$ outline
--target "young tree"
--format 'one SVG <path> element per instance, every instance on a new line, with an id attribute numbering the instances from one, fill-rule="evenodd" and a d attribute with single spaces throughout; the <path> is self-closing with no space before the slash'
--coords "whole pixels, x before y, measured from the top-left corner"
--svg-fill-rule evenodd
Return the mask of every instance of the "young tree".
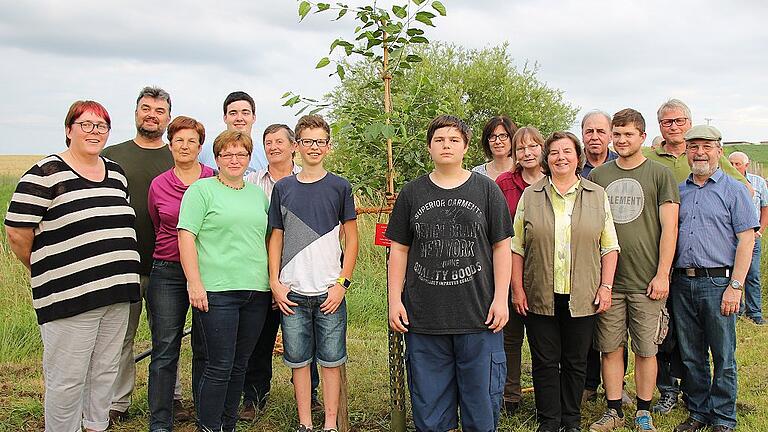
<path id="1" fill-rule="evenodd" d="M 424 154 L 424 125 L 439 114 L 450 113 L 465 119 L 475 134 L 466 163 L 472 166 L 483 159 L 481 147 L 477 141 L 485 123 L 493 115 L 506 114 L 520 125 L 534 125 L 546 134 L 556 130 L 568 129 L 573 122 L 578 109 L 564 101 L 562 91 L 549 87 L 536 78 L 537 66 L 525 64 L 520 70 L 515 66 L 507 44 L 473 51 L 453 44 L 433 44 L 420 47 L 415 51 L 422 61 L 402 71 L 403 76 L 392 83 L 393 111 L 388 125 L 383 114 L 380 82 L 375 79 L 375 65 L 365 59 L 345 65 L 347 76 L 328 96 L 330 116 L 334 123 L 336 147 L 329 163 L 333 170 L 343 173 L 362 194 L 372 197 L 378 196 L 385 183 L 386 169 L 381 162 L 386 152 L 385 139 L 392 138 L 393 144 L 396 188 L 431 169 L 429 158 Z"/>

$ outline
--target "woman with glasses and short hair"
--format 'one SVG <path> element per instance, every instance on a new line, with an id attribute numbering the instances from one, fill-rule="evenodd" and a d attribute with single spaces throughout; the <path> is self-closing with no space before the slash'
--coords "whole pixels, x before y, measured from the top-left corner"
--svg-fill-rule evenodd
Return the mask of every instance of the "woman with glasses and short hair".
<path id="1" fill-rule="evenodd" d="M 482 164 L 475 167 L 471 170 L 488 177 L 495 181 L 500 174 L 512 170 L 515 165 L 514 153 L 512 150 L 511 140 L 518 129 L 517 125 L 507 116 L 502 115 L 493 117 L 484 126 L 481 138 L 481 144 L 485 155 L 488 162 Z"/>
<path id="2" fill-rule="evenodd" d="M 139 300 L 139 257 L 134 227 L 135 215 L 130 205 L 126 178 L 120 165 L 100 156 L 111 129 L 110 115 L 102 105 L 93 101 L 76 101 L 70 108 L 64 121 L 67 150 L 40 160 L 22 176 L 10 203 L 5 222 L 9 245 L 18 258 L 31 272 L 32 304 L 36 313 L 43 344 L 43 366 L 45 390 L 44 409 L 45 431 L 105 431 L 109 425 L 109 407 L 124 335 L 128 324 L 129 304 Z"/>
<path id="3" fill-rule="evenodd" d="M 202 431 L 234 431 L 248 360 L 260 335 L 272 299 L 270 290 L 267 263 L 266 239 L 269 202 L 261 188 L 244 180 L 243 176 L 252 154 L 253 144 L 249 135 L 239 131 L 225 131 L 215 139 L 213 146 L 219 173 L 216 177 L 201 179 L 190 185 L 182 199 L 178 225 L 180 259 L 187 282 L 189 301 L 193 308 L 193 390 L 199 426 Z"/>
<path id="4" fill-rule="evenodd" d="M 496 180 L 503 193 L 508 206 L 511 217 L 514 218 L 517 206 L 525 188 L 535 183 L 544 177 L 540 164 L 542 146 L 545 140 L 535 127 L 527 126 L 517 130 L 511 140 L 515 164 L 512 170 L 502 173 Z M 504 391 L 504 409 L 509 414 L 513 414 L 518 408 L 522 397 L 521 380 L 521 360 L 522 346 L 525 332 L 523 320 L 519 314 L 511 313 L 510 318 L 504 329 L 504 345 L 507 363 L 507 373 Z M 509 310 L 513 310 L 511 302 Z"/>

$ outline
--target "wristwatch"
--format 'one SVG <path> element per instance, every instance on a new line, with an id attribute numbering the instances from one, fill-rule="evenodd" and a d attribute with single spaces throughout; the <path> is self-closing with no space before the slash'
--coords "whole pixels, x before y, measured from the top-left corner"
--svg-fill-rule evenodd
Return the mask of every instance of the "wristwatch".
<path id="1" fill-rule="evenodd" d="M 733 279 L 731 279 L 729 283 L 730 287 L 736 290 L 742 290 L 743 285 L 737 280 Z"/>
<path id="2" fill-rule="evenodd" d="M 612 291 L 612 285 L 610 285 L 606 283 L 602 283 L 601 282 L 600 287 L 605 287 L 608 291 Z"/>
<path id="3" fill-rule="evenodd" d="M 351 280 L 348 279 L 344 277 L 340 277 L 335 281 L 346 289 L 348 289 L 349 288 L 351 284 Z"/>

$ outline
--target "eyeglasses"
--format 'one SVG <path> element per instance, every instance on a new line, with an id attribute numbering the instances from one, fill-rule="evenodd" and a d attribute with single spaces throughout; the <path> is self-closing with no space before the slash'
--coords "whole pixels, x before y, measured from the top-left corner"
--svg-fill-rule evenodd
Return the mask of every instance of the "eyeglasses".
<path id="1" fill-rule="evenodd" d="M 523 153 L 527 150 L 531 150 L 532 151 L 535 149 L 540 147 L 541 145 L 537 143 L 533 143 L 535 144 L 531 144 L 524 146 L 517 147 L 515 150 L 516 152 Z"/>
<path id="2" fill-rule="evenodd" d="M 304 138 L 306 139 L 300 139 L 296 140 L 303 146 L 306 147 L 310 147 L 315 144 L 319 147 L 325 147 L 329 145 L 330 141 L 329 139 L 308 139 Z"/>
<path id="3" fill-rule="evenodd" d="M 223 160 L 227 161 L 231 160 L 236 157 L 239 160 L 245 160 L 249 158 L 250 157 L 250 153 L 223 153 L 225 154 L 220 154 L 217 156 Z"/>
<path id="4" fill-rule="evenodd" d="M 109 125 L 105 123 L 94 123 L 90 121 L 83 121 L 81 122 L 74 122 L 74 124 L 78 124 L 84 133 L 91 133 L 96 129 L 99 133 L 103 134 L 107 133 L 110 129 Z"/>
<path id="5" fill-rule="evenodd" d="M 705 144 L 701 145 L 697 144 L 688 144 L 686 147 L 687 150 L 693 152 L 698 152 L 701 148 L 704 152 L 708 153 L 715 149 L 719 147 L 719 146 L 712 144 Z"/>
<path id="6" fill-rule="evenodd" d="M 673 123 L 678 126 L 682 126 L 686 124 L 686 123 L 689 119 L 686 117 L 678 117 L 680 118 L 668 119 L 663 119 L 659 121 L 660 125 L 664 127 L 671 127 Z"/>
<path id="7" fill-rule="evenodd" d="M 505 133 L 500 133 L 502 134 L 494 135 L 490 135 L 488 138 L 488 142 L 494 142 L 498 140 L 505 141 L 509 139 L 509 134 Z"/>

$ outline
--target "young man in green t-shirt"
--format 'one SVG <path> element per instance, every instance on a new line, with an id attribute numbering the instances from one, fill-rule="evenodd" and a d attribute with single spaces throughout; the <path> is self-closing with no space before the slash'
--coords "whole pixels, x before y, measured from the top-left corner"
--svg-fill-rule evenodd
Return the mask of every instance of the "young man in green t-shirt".
<path id="1" fill-rule="evenodd" d="M 632 338 L 632 349 L 635 354 L 635 378 L 637 393 L 637 409 L 634 422 L 635 429 L 641 431 L 655 431 L 650 412 L 650 405 L 656 381 L 657 366 L 655 356 L 665 333 L 664 318 L 666 314 L 665 305 L 669 292 L 669 277 L 676 244 L 679 201 L 679 192 L 671 171 L 657 162 L 646 159 L 641 150 L 646 135 L 644 118 L 637 110 L 625 109 L 615 114 L 611 124 L 614 147 L 619 156 L 616 160 L 595 168 L 589 178 L 604 187 L 608 195 L 618 238 L 622 248 L 615 275 L 611 307 L 598 318 L 595 341 L 596 348 L 602 353 L 602 372 L 608 407 L 602 417 L 590 426 L 590 431 L 599 432 L 611 431 L 625 426 L 621 401 L 624 370 L 623 350 L 627 343 L 627 332 Z"/>

